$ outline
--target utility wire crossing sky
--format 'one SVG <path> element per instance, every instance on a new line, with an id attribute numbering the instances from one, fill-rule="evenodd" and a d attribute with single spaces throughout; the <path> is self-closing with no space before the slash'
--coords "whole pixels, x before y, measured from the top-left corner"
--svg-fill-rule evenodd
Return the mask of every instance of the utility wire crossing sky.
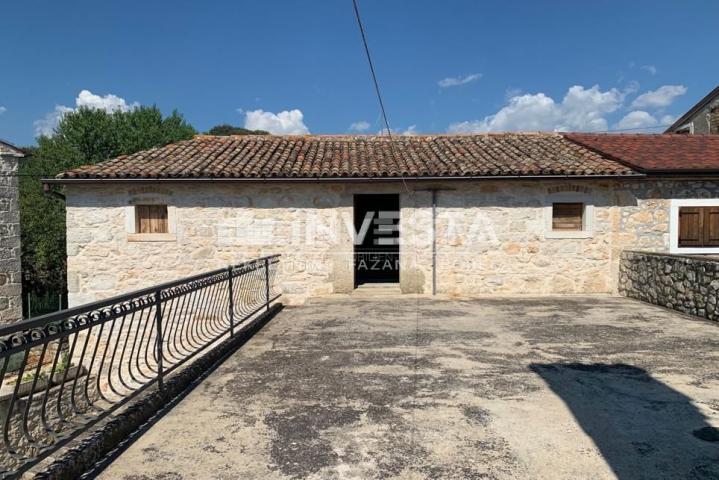
<path id="1" fill-rule="evenodd" d="M 82 106 L 113 111 L 155 104 L 167 114 L 176 108 L 201 132 L 223 122 L 279 134 L 338 133 L 378 134 L 385 130 L 357 29 L 352 0 L 235 2 L 219 0 L 208 5 L 187 1 L 98 3 L 85 0 L 62 2 L 39 0 L 31 2 L 12 2 L 4 6 L 0 42 L 6 46 L 3 58 L 7 74 L 0 76 L 0 138 L 19 145 L 32 145 L 37 135 L 50 134 L 63 114 Z M 357 0 L 394 134 L 404 134 L 534 130 L 585 131 L 660 131 L 718 84 L 719 56 L 712 54 L 719 3 L 710 0 L 681 2 L 640 0 L 635 2 L 509 1 L 500 3 L 457 0 L 450 2 Z M 682 33 L 691 30 L 690 41 Z"/>

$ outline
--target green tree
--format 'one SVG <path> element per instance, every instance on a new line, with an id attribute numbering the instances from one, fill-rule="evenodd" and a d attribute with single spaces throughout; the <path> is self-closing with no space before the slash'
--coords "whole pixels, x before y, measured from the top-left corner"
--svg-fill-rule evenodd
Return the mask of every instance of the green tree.
<path id="1" fill-rule="evenodd" d="M 64 204 L 59 198 L 44 196 L 40 179 L 46 176 L 47 167 L 35 156 L 36 148 L 25 148 L 26 157 L 21 160 L 19 167 L 19 203 L 21 218 L 21 231 L 23 278 L 23 288 L 25 292 L 63 292 L 65 281 L 65 215 Z"/>
<path id="2" fill-rule="evenodd" d="M 60 195 L 49 195 L 43 192 L 42 178 L 51 178 L 63 171 L 87 164 L 92 164 L 121 155 L 192 138 L 197 132 L 176 110 L 164 118 L 156 106 L 138 108 L 128 111 L 107 112 L 103 110 L 84 108 L 65 114 L 51 135 L 38 137 L 38 146 L 26 149 L 28 156 L 21 160 L 19 171 L 20 204 L 23 274 L 23 287 L 25 291 L 39 294 L 50 293 L 64 293 L 66 289 L 66 267 L 65 204 Z M 54 192 L 61 194 L 62 190 L 55 187 Z"/>
<path id="3" fill-rule="evenodd" d="M 269 135 L 269 132 L 262 130 L 249 130 L 241 127 L 237 127 L 227 124 L 223 124 L 212 127 L 206 134 L 219 136 L 240 135 Z"/>

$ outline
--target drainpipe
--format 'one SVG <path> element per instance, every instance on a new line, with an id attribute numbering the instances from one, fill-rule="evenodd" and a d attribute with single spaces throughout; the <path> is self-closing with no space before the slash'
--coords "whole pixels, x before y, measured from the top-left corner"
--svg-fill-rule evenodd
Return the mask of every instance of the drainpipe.
<path id="1" fill-rule="evenodd" d="M 437 189 L 431 190 L 432 202 L 432 295 L 436 295 L 436 238 L 436 218 L 437 196 Z"/>
<path id="2" fill-rule="evenodd" d="M 415 191 L 427 191 L 431 192 L 431 202 L 432 206 L 431 208 L 432 220 L 431 224 L 432 234 L 432 295 L 436 295 L 437 291 L 437 253 L 436 230 L 436 224 L 438 192 L 443 190 L 445 191 L 456 190 L 453 188 L 443 188 L 435 187 L 437 188 L 418 189 Z"/>

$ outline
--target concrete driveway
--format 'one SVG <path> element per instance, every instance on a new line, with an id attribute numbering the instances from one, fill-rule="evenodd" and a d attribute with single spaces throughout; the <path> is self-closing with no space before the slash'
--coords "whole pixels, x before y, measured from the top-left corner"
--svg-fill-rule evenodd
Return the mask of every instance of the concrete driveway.
<path id="1" fill-rule="evenodd" d="M 631 300 L 602 297 L 558 297 L 461 300 L 398 297 L 364 298 L 334 296 L 315 300 L 302 307 L 287 308 L 107 468 L 100 477 L 107 479 L 371 479 L 513 479 L 719 479 L 719 443 L 711 442 L 712 426 L 719 427 L 719 326 Z"/>

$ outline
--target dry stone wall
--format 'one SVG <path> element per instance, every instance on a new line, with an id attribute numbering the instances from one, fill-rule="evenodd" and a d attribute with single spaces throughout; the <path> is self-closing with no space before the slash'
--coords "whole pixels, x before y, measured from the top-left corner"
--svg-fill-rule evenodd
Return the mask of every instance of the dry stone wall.
<path id="1" fill-rule="evenodd" d="M 624 251 L 621 256 L 619 280 L 619 294 L 719 322 L 719 309 L 717 302 L 719 291 L 719 258 L 661 254 L 633 251 Z"/>

